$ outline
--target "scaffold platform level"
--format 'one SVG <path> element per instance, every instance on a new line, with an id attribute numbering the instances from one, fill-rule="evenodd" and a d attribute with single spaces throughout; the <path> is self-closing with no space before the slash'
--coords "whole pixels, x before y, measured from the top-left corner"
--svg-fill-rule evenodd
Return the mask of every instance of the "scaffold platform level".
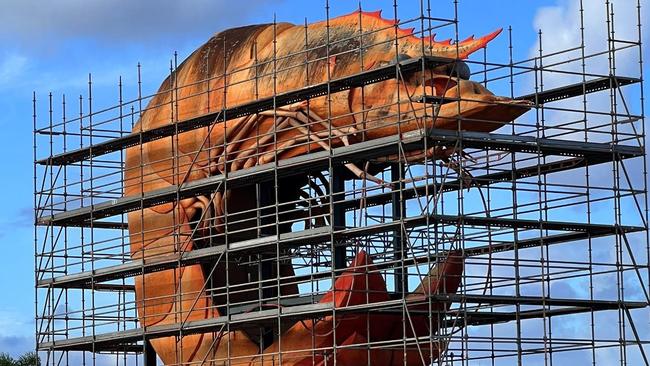
<path id="1" fill-rule="evenodd" d="M 143 340 L 172 336 L 180 333 L 190 334 L 214 331 L 245 329 L 253 320 L 258 324 L 271 323 L 278 320 L 304 320 L 313 319 L 336 312 L 338 314 L 371 312 L 376 313 L 400 311 L 404 304 L 402 299 L 386 301 L 357 305 L 344 308 L 334 308 L 332 303 L 311 303 L 251 312 L 244 308 L 238 313 L 231 313 L 227 316 L 204 320 L 152 326 L 90 336 L 71 338 L 40 343 L 38 347 L 43 350 L 74 350 L 81 351 L 88 350 L 101 351 L 105 345 L 112 348 L 124 347 Z M 575 312 L 615 310 L 623 308 L 630 309 L 644 308 L 648 305 L 644 302 L 596 300 L 564 299 L 527 296 L 479 295 L 452 294 L 436 294 L 429 296 L 432 301 L 496 306 L 503 305 L 525 305 L 545 307 L 572 307 L 555 313 L 551 311 L 538 311 L 527 314 L 529 319 L 536 317 L 542 318 L 557 315 L 566 315 Z M 479 315 L 481 325 L 504 322 L 514 314 L 510 312 L 490 312 L 489 315 L 485 313 Z M 463 317 L 463 312 L 469 315 L 477 311 L 457 310 L 453 309 L 447 312 L 433 310 L 433 316 Z M 426 299 L 408 304 L 426 303 Z M 456 319 L 456 325 L 463 325 L 462 320 Z M 314 297 L 308 296 L 306 301 L 312 302 Z"/>
<path id="2" fill-rule="evenodd" d="M 264 237 L 205 248 L 197 249 L 187 252 L 160 256 L 144 260 L 135 260 L 125 263 L 85 272 L 38 280 L 37 287 L 91 288 L 98 283 L 174 268 L 179 265 L 188 265 L 212 261 L 219 258 L 225 251 L 234 252 L 261 253 L 280 244 L 283 248 L 308 244 L 313 245 L 328 243 L 333 236 L 335 243 L 376 234 L 390 232 L 403 227 L 407 229 L 427 224 L 460 225 L 483 227 L 523 229 L 533 229 L 571 232 L 567 234 L 549 235 L 505 244 L 465 249 L 465 255 L 470 256 L 520 249 L 536 246 L 562 243 L 586 238 L 643 231 L 644 227 L 628 226 L 617 227 L 610 225 L 516 219 L 497 217 L 481 217 L 446 215 L 422 215 L 398 221 L 355 228 L 333 230 L 328 226 Z"/>
<path id="3" fill-rule="evenodd" d="M 411 131 L 400 136 L 392 136 L 351 145 L 335 148 L 330 151 L 321 151 L 233 172 L 228 174 L 220 174 L 211 177 L 147 192 L 141 196 L 129 196 L 39 218 L 37 225 L 78 226 L 92 226 L 91 222 L 104 218 L 189 197 L 210 193 L 220 188 L 227 180 L 229 188 L 234 188 L 261 182 L 272 180 L 277 176 L 284 177 L 326 169 L 330 164 L 337 164 L 381 157 L 397 152 L 400 146 L 405 151 L 410 151 L 428 146 L 440 146 L 495 150 L 499 151 L 550 155 L 579 157 L 585 160 L 585 164 L 596 164 L 609 161 L 627 159 L 644 155 L 644 149 L 640 147 L 602 143 L 585 142 L 491 133 L 431 129 L 425 134 L 420 131 Z"/>
<path id="4" fill-rule="evenodd" d="M 261 112 L 326 95 L 391 79 L 400 76 L 406 76 L 418 71 L 422 70 L 423 66 L 429 68 L 451 63 L 456 61 L 451 59 L 429 56 L 405 60 L 393 65 L 384 66 L 339 79 L 306 87 L 301 89 L 276 95 L 272 97 L 262 98 L 252 102 L 189 119 L 161 127 L 132 134 L 36 161 L 41 165 L 63 165 L 70 164 L 124 149 L 125 148 L 145 143 L 203 127 L 228 119 L 232 119 Z M 50 133 L 45 129 L 38 132 Z"/>
<path id="5" fill-rule="evenodd" d="M 547 90 L 518 97 L 517 99 L 527 100 L 539 105 L 583 95 L 594 93 L 600 91 L 619 88 L 623 86 L 639 83 L 641 79 L 621 76 L 608 76 L 589 80 L 584 83 L 577 83 Z"/>
<path id="6" fill-rule="evenodd" d="M 594 157 L 590 159 L 578 158 L 566 159 L 525 167 L 477 176 L 472 177 L 473 187 L 482 187 L 501 182 L 506 182 L 546 174 L 555 173 L 587 166 L 610 162 L 615 155 L 609 154 L 603 154 L 599 160 Z M 449 192 L 467 188 L 467 183 L 457 179 L 439 183 L 432 183 L 425 185 L 418 186 L 405 190 L 401 193 L 404 200 L 407 200 L 422 196 L 429 192 Z M 366 207 L 371 207 L 389 203 L 392 199 L 393 192 L 383 192 L 363 198 L 351 198 L 337 204 L 346 210 L 354 210 L 359 207 L 360 202 L 364 199 Z M 93 220 L 95 221 L 84 221 L 78 226 L 101 229 L 127 230 L 129 225 L 126 222 Z"/>
<path id="7" fill-rule="evenodd" d="M 641 79 L 621 76 L 611 76 L 609 77 L 602 77 L 586 81 L 583 83 L 577 83 L 516 97 L 515 99 L 529 101 L 537 105 L 542 105 L 553 102 L 610 89 L 616 89 L 628 85 L 639 83 Z M 457 101 L 460 99 L 452 98 L 447 98 L 428 95 L 413 97 L 412 100 L 419 103 L 428 103 L 443 104 Z"/>
<path id="8" fill-rule="evenodd" d="M 311 86 L 298 90 L 280 94 L 273 97 L 263 98 L 252 102 L 174 123 L 161 127 L 131 134 L 35 161 L 40 165 L 64 165 L 71 164 L 134 146 L 207 126 L 219 122 L 269 110 L 317 97 L 371 84 L 398 77 L 404 77 L 420 70 L 424 67 L 429 68 L 455 62 L 454 60 L 437 57 L 427 56 L 419 58 L 406 60 L 393 65 L 386 66 L 366 71 L 347 77 Z M 619 76 L 610 76 L 530 94 L 516 98 L 530 101 L 539 105 L 551 102 L 604 90 L 638 83 L 641 79 Z M 426 103 L 441 102 L 441 99 L 429 96 L 421 96 L 417 101 Z M 47 134 L 52 133 L 46 129 L 41 129 L 36 132 Z M 454 100 L 442 99 L 442 101 L 449 102 Z"/>

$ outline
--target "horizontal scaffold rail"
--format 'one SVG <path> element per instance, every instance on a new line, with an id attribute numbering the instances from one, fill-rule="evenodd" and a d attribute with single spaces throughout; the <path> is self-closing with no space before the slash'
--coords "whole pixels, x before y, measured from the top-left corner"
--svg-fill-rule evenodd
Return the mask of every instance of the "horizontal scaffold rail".
<path id="1" fill-rule="evenodd" d="M 609 77 L 603 77 L 590 80 L 583 83 L 577 83 L 552 89 L 542 91 L 518 97 L 517 99 L 527 100 L 539 105 L 578 96 L 605 90 L 618 88 L 624 86 L 639 83 L 640 79 L 636 78 L 617 76 L 611 76 Z"/>
<path id="2" fill-rule="evenodd" d="M 37 225 L 76 226 L 90 226 L 90 221 L 96 220 L 181 199 L 210 194 L 225 184 L 232 188 L 273 180 L 276 175 L 280 178 L 327 169 L 330 163 L 337 164 L 372 159 L 397 153 L 400 144 L 405 152 L 420 149 L 426 146 L 443 146 L 495 150 L 500 151 L 576 157 L 585 159 L 585 164 L 596 164 L 614 159 L 619 160 L 642 156 L 645 150 L 640 147 L 555 139 L 537 138 L 530 136 L 518 136 L 506 134 L 431 129 L 425 134 L 420 131 L 413 131 L 397 136 L 391 136 L 336 148 L 295 157 L 194 181 L 146 192 L 141 196 L 129 196 L 39 218 Z M 502 179 L 514 178 L 500 173 Z"/>
<path id="3" fill-rule="evenodd" d="M 619 226 L 551 221 L 544 221 L 491 217 L 458 216 L 452 215 L 435 215 L 411 217 L 396 221 L 355 228 L 347 228 L 334 230 L 329 226 L 269 236 L 205 248 L 197 249 L 188 252 L 158 256 L 144 260 L 140 259 L 125 263 L 88 271 L 40 280 L 36 283 L 38 287 L 81 288 L 92 288 L 93 284 L 160 271 L 177 267 L 216 260 L 226 251 L 233 252 L 262 252 L 274 248 L 279 244 L 286 246 L 315 245 L 329 242 L 332 238 L 343 246 L 347 240 L 399 230 L 401 226 L 406 229 L 433 224 L 522 229 L 533 229 L 570 232 L 566 234 L 557 234 L 522 240 L 511 243 L 505 243 L 465 249 L 465 255 L 472 256 L 553 244 L 622 233 L 641 231 L 645 228 L 632 226 Z M 431 257 L 423 257 L 424 262 Z M 446 254 L 442 251 L 438 256 Z"/>
<path id="4" fill-rule="evenodd" d="M 451 327 L 458 327 L 458 325 L 478 326 L 487 325 L 491 325 L 519 320 L 548 318 L 558 316 L 584 313 L 594 311 L 591 307 L 572 306 L 554 309 L 532 310 L 521 310 L 518 312 L 475 311 L 463 313 L 458 319 L 447 319 L 444 326 Z"/>
<path id="5" fill-rule="evenodd" d="M 401 73 L 404 76 L 422 69 L 422 65 L 428 68 L 450 63 L 454 60 L 436 57 L 427 56 L 422 58 L 406 60 L 399 63 L 399 70 L 393 65 L 362 72 L 351 76 L 311 86 L 298 90 L 284 93 L 252 102 L 153 129 L 129 134 L 125 136 L 109 140 L 86 147 L 59 154 L 35 162 L 41 165 L 65 165 L 74 163 L 166 137 L 204 127 L 228 119 L 232 119 L 292 104 L 298 102 L 325 95 L 329 92 L 334 93 L 394 78 Z M 640 82 L 638 78 L 614 76 L 595 79 L 518 97 L 515 99 L 528 100 L 539 105 L 551 102 L 600 91 L 615 88 Z M 436 103 L 454 101 L 427 96 L 421 96 L 419 102 L 431 102 Z"/>
<path id="6" fill-rule="evenodd" d="M 275 322 L 279 319 L 284 320 L 302 320 L 313 319 L 331 314 L 335 310 L 337 314 L 370 312 L 377 313 L 385 312 L 393 313 L 405 305 L 401 298 L 387 301 L 351 306 L 344 308 L 334 308 L 332 303 L 316 303 L 283 307 L 272 309 L 245 312 L 209 319 L 170 324 L 150 326 L 145 329 L 140 328 L 81 337 L 42 342 L 36 347 L 40 350 L 91 350 L 100 351 L 105 347 L 115 347 L 119 344 L 126 345 L 133 344 L 145 339 L 152 339 L 177 335 L 181 332 L 184 335 L 209 332 L 235 330 L 253 326 L 258 327 L 262 324 Z M 643 302 L 632 302 L 601 300 L 565 299 L 523 296 L 456 294 L 430 295 L 431 301 L 453 303 L 488 305 L 495 306 L 520 304 L 544 307 L 571 307 L 580 313 L 586 309 L 597 311 L 644 308 L 648 305 Z M 461 308 L 444 312 L 432 311 L 432 313 L 459 319 L 452 325 L 456 327 L 465 325 L 459 321 L 465 315 L 476 314 L 476 310 L 466 311 Z M 485 317 L 481 325 L 505 322 L 504 317 L 493 316 L 494 321 L 490 323 Z M 537 316 L 541 318 L 555 315 L 548 311 L 538 311 Z M 426 304 L 427 300 L 423 299 L 412 304 Z M 557 315 L 567 315 L 568 310 Z M 505 316 L 511 315 L 508 311 Z"/>

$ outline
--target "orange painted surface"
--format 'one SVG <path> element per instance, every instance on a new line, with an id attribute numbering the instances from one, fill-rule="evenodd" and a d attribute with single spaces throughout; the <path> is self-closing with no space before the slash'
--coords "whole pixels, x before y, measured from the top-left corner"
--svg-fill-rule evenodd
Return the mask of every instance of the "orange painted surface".
<path id="1" fill-rule="evenodd" d="M 317 151 L 430 127 L 479 131 L 492 131 L 527 111 L 530 104 L 496 96 L 479 84 L 450 74 L 442 68 L 415 73 L 404 80 L 389 80 L 311 100 L 275 111 L 227 121 L 212 128 L 201 128 L 126 149 L 125 196 L 137 196 L 150 191 Z M 171 78 L 165 80 L 134 128 L 134 132 L 156 128 L 196 116 L 333 79 L 344 77 L 391 62 L 397 54 L 404 58 L 426 55 L 465 58 L 498 35 L 499 31 L 480 38 L 470 37 L 457 45 L 431 38 L 423 41 L 408 30 L 395 29 L 393 20 L 382 19 L 380 13 L 354 13 L 329 20 L 329 30 L 324 22 L 310 24 L 307 30 L 302 26 L 285 23 L 250 26 L 227 30 L 214 36 L 185 60 Z M 450 304 L 436 304 L 432 310 L 420 303 L 430 292 L 453 293 L 457 291 L 462 269 L 462 258 L 450 257 L 407 298 L 416 310 L 433 311 L 432 316 L 416 315 L 415 326 L 404 333 L 400 316 L 384 314 L 372 315 L 371 319 L 360 313 L 345 313 L 336 319 L 325 317 L 319 320 L 298 322 L 281 334 L 276 343 L 264 350 L 243 331 L 215 332 L 152 340 L 155 351 L 166 365 L 228 358 L 232 364 L 278 364 L 280 356 L 261 356 L 281 351 L 284 364 L 291 365 L 320 363 L 333 356 L 326 351 L 335 344 L 345 346 L 437 332 L 435 312 L 444 310 Z M 224 233 L 228 229 L 230 242 L 254 238 L 255 191 L 249 188 L 226 190 L 128 213 L 131 258 L 145 260 L 161 255 L 184 252 L 219 243 L 195 240 L 190 234 Z M 212 296 L 205 291 L 206 271 L 198 264 L 148 274 L 135 280 L 138 319 L 143 327 L 215 318 L 221 316 L 217 308 L 224 305 L 224 297 Z M 322 301 L 332 301 L 341 309 L 389 299 L 382 275 L 360 269 L 362 264 L 373 267 L 366 253 L 360 252 L 348 271 L 335 280 L 334 288 Z M 445 345 L 422 344 L 422 353 L 410 346 L 406 351 L 361 351 L 357 348 L 343 348 L 335 355 L 344 364 L 366 363 L 368 356 L 374 365 L 404 364 L 422 364 L 422 358 L 436 359 Z M 418 109 L 405 96 L 423 94 L 462 98 L 461 102 L 442 105 L 436 118 Z M 257 294 L 250 286 L 249 275 L 232 265 L 228 271 L 229 285 L 243 288 L 235 300 L 255 302 Z M 300 187 L 307 183 L 302 177 L 281 182 L 281 202 L 300 200 Z M 211 279 L 225 287 L 225 266 L 219 263 Z M 291 262 L 283 262 L 277 267 L 282 277 L 293 277 Z M 440 156 L 436 151 L 415 153 L 408 159 L 414 163 L 428 155 Z M 283 295 L 297 295 L 297 285 L 287 284 L 280 289 Z M 330 130 L 341 134 L 332 138 L 324 137 Z M 329 54 L 325 48 L 328 33 L 331 46 Z M 378 161 L 391 162 L 396 158 L 389 156 Z M 331 121 L 315 122 L 330 115 Z M 400 37 L 395 46 L 395 33 Z"/>

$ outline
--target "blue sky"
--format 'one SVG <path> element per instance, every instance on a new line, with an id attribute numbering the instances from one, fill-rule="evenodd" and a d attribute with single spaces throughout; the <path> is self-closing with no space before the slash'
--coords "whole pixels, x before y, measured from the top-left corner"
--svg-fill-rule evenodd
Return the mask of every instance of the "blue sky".
<path id="1" fill-rule="evenodd" d="M 25 0 L 2 0 L 0 22 L 0 103 L 2 132 L 0 154 L 4 159 L 5 178 L 1 180 L 5 208 L 0 211 L 0 244 L 4 259 L 0 267 L 1 288 L 4 296 L 0 296 L 0 352 L 7 351 L 16 354 L 33 349 L 33 324 L 34 300 L 33 280 L 32 175 L 32 91 L 36 91 L 42 107 L 48 92 L 52 91 L 57 99 L 63 93 L 71 97 L 86 93 L 88 72 L 93 74 L 97 107 L 117 104 L 117 82 L 120 75 L 124 78 L 126 95 L 135 96 L 136 63 L 142 62 L 145 92 L 153 92 L 168 72 L 169 60 L 177 50 L 181 60 L 216 32 L 232 26 L 273 21 L 274 12 L 279 21 L 302 23 L 305 16 L 310 22 L 325 18 L 324 1 L 287 0 L 277 1 L 248 0 L 239 2 L 216 0 L 157 1 L 103 0 L 94 1 L 72 0 L 49 1 Z M 547 35 L 544 45 L 550 49 L 573 46 L 569 32 L 575 29 L 577 0 L 484 1 L 480 0 L 461 0 L 459 4 L 460 37 L 490 33 L 496 28 L 513 26 L 515 59 L 528 58 L 536 48 L 538 27 Z M 357 2 L 344 0 L 331 0 L 331 16 L 345 14 L 357 8 Z M 364 10 L 383 9 L 385 17 L 392 16 L 392 1 L 363 1 Z M 401 12 L 415 14 L 419 9 L 419 0 L 403 0 L 399 2 Z M 490 47 L 499 50 L 506 50 L 507 37 L 503 34 Z M 507 54 L 490 52 L 493 60 L 506 61 Z M 434 16 L 448 16 L 449 5 L 444 7 L 448 10 L 433 9 Z M 630 1 L 617 0 L 621 6 L 629 7 Z"/>

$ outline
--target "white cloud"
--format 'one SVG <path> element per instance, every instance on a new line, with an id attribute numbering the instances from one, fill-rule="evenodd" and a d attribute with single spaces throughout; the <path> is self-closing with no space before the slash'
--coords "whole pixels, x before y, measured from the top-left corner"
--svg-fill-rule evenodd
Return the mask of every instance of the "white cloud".
<path id="1" fill-rule="evenodd" d="M 580 46 L 581 42 L 580 0 L 558 0 L 557 6 L 543 7 L 538 10 L 533 22 L 534 29 L 542 31 L 543 54 L 548 54 Z M 607 50 L 608 31 L 607 26 L 607 12 L 604 1 L 583 0 L 584 17 L 585 51 L 587 55 Z M 613 22 L 615 31 L 614 36 L 616 40 L 634 41 L 638 40 L 637 15 L 637 0 L 610 0 L 614 10 Z M 616 54 L 617 74 L 638 74 L 638 49 L 629 52 L 625 51 Z M 587 72 L 608 74 L 607 54 L 587 61 Z M 552 63 L 580 56 L 580 50 L 571 53 L 565 53 L 561 55 L 544 59 L 545 64 Z M 579 71 L 581 67 L 580 61 L 576 61 L 569 64 L 556 69 Z M 555 82 L 567 78 L 556 74 L 548 74 L 549 82 Z M 535 57 L 539 55 L 539 41 L 531 48 L 530 56 Z M 624 47 L 623 43 L 616 43 L 617 48 Z M 647 18 L 644 10 L 642 17 Z M 545 84 L 547 78 L 545 74 Z"/>
<path id="2" fill-rule="evenodd" d="M 582 75 L 576 74 L 567 74 L 566 72 L 580 73 L 582 69 L 581 50 L 578 48 L 582 45 L 580 0 L 557 0 L 557 5 L 539 8 L 533 20 L 533 29 L 542 31 L 542 47 L 544 55 L 560 53 L 543 59 L 545 70 L 537 80 L 530 74 L 531 89 L 542 83 L 545 90 L 583 81 Z M 587 80 L 610 74 L 608 47 L 608 38 L 612 36 L 608 29 L 608 18 L 614 30 L 613 38 L 620 41 L 636 42 L 639 37 L 637 23 L 637 0 L 609 0 L 614 10 L 614 16 L 609 18 L 605 1 L 583 0 L 584 40 L 585 68 Z M 577 128 L 582 126 L 580 121 L 583 117 L 583 98 L 579 97 L 548 104 L 544 114 L 546 126 L 579 121 L 570 127 Z M 614 42 L 615 49 L 615 74 L 619 76 L 639 77 L 639 47 L 629 47 L 628 43 Z M 589 114 L 587 118 L 589 127 L 609 123 L 611 106 L 609 91 L 587 95 L 587 110 L 602 112 L 606 114 Z M 626 101 L 618 100 L 618 113 L 625 113 L 625 107 L 630 107 L 629 114 L 641 114 L 638 105 L 639 85 L 623 88 Z M 590 137 L 591 141 L 606 141 L 612 138 L 608 133 L 592 133 Z M 529 57 L 538 57 L 540 45 L 538 41 L 530 48 Z M 564 134 L 563 139 L 584 138 L 582 131 L 572 134 Z M 620 127 L 619 131 L 631 132 L 632 125 L 628 124 Z M 575 113 L 554 111 L 552 108 L 574 109 Z M 644 4 L 642 4 L 642 21 L 647 18 Z M 636 122 L 636 129 L 640 129 L 640 122 Z M 556 134 L 561 131 L 551 131 Z M 568 52 L 561 51 L 574 49 Z"/>

